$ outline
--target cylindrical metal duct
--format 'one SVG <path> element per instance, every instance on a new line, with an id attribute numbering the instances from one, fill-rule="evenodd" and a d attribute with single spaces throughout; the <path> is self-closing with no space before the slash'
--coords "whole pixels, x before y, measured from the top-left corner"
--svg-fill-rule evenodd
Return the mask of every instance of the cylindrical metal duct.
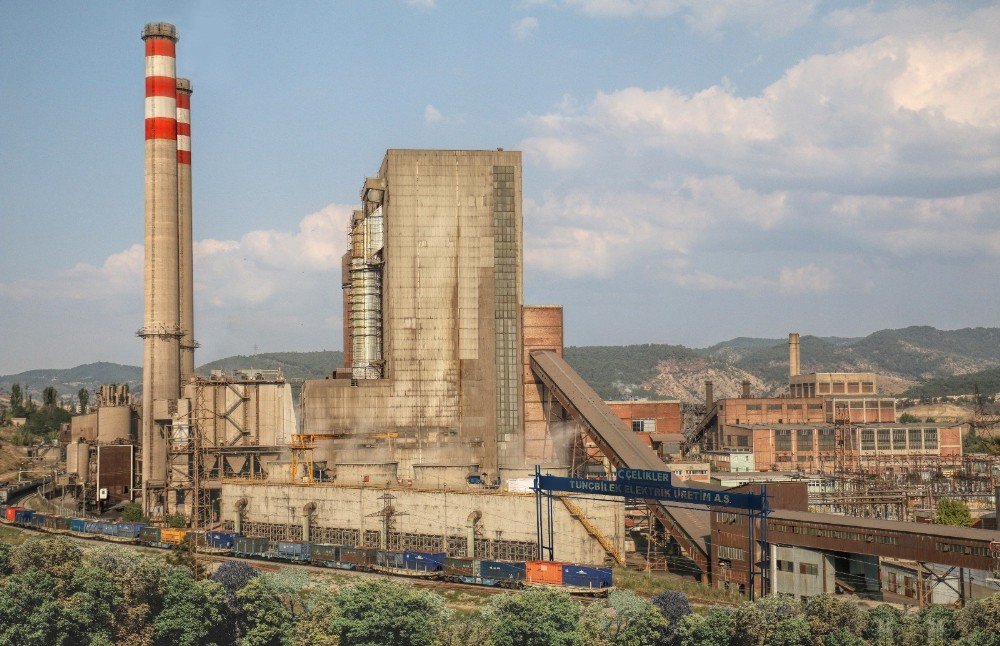
<path id="1" fill-rule="evenodd" d="M 142 450 L 144 499 L 147 509 L 152 505 L 149 490 L 165 486 L 167 470 L 165 434 L 154 427 L 154 402 L 161 400 L 177 400 L 180 390 L 179 371 L 179 319 L 177 106 L 175 46 L 178 39 L 175 27 L 167 23 L 150 23 L 141 32 L 145 45 L 145 223 L 144 324 L 140 334 L 144 338 Z"/>
<path id="2" fill-rule="evenodd" d="M 382 316 L 381 269 L 375 266 L 364 265 L 351 269 L 351 280 L 352 366 L 352 379 L 377 379 L 382 377 Z"/>
<path id="3" fill-rule="evenodd" d="M 748 380 L 743 380 L 742 385 L 742 397 L 746 399 L 751 397 L 751 382 Z"/>
<path id="4" fill-rule="evenodd" d="M 705 380 L 705 393 L 706 411 L 710 410 L 714 402 L 714 386 L 712 380 Z"/>
<path id="5" fill-rule="evenodd" d="M 364 256 L 366 263 L 376 263 L 379 259 L 375 257 L 384 248 L 384 225 L 382 211 L 382 207 L 380 206 L 367 216 L 364 221 L 365 226 L 364 247 Z"/>
<path id="6" fill-rule="evenodd" d="M 195 366 L 194 353 L 196 346 L 194 338 L 193 291 L 193 259 L 191 141 L 190 103 L 192 92 L 191 81 L 179 77 L 176 82 L 177 118 L 178 217 L 179 255 L 179 318 L 182 335 L 180 342 L 180 385 L 186 384 L 194 374 Z"/>

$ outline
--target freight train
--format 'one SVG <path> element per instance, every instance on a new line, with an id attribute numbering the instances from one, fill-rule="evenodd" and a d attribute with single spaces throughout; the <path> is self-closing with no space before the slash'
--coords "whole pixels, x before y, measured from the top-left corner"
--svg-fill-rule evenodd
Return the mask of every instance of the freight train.
<path id="1" fill-rule="evenodd" d="M 39 478 L 15 483 L 4 483 L 0 488 L 0 503 L 6 504 L 23 495 L 34 490 L 40 486 L 49 483 L 52 479 L 50 475 L 43 478 Z"/>
<path id="2" fill-rule="evenodd" d="M 111 522 L 42 514 L 16 505 L 0 505 L 0 522 L 46 532 L 161 548 L 173 548 L 183 545 L 193 546 L 199 552 L 232 556 L 240 558 L 273 560 L 331 568 L 502 588 L 517 589 L 527 586 L 560 586 L 575 594 L 604 594 L 612 588 L 613 580 L 611 568 L 550 561 L 502 561 L 448 556 L 444 553 L 412 551 L 394 551 L 324 543 L 270 539 L 220 531 L 198 531 L 157 527 L 141 523 Z"/>

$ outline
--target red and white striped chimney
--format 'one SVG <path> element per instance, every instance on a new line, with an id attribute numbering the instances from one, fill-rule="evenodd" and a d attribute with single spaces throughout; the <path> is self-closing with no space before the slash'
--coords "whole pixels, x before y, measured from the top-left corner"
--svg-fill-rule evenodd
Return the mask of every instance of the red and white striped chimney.
<path id="1" fill-rule="evenodd" d="M 142 411 L 142 473 L 144 510 L 155 515 L 162 509 L 162 500 L 167 477 L 167 450 L 164 424 L 170 424 L 170 412 L 179 396 L 179 340 L 181 332 L 179 324 L 177 105 L 175 46 L 178 39 L 176 28 L 169 23 L 149 23 L 142 30 L 142 38 L 145 43 L 145 245 L 144 324 L 139 333 L 144 340 Z"/>
<path id="2" fill-rule="evenodd" d="M 182 335 L 180 341 L 180 383 L 182 388 L 194 374 L 194 351 L 197 346 L 194 340 L 193 285 L 192 195 L 191 182 L 191 139 L 190 104 L 192 92 L 191 81 L 179 77 L 176 81 L 176 89 L 178 200 L 179 270 L 179 318 Z"/>

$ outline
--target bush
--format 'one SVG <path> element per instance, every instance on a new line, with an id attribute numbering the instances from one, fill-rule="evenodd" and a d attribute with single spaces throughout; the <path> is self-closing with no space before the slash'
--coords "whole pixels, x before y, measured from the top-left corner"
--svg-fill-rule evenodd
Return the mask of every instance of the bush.
<path id="1" fill-rule="evenodd" d="M 135 523 L 148 523 L 148 518 L 143 514 L 141 505 L 134 502 L 128 502 L 123 508 L 120 514 L 120 520 L 124 522 Z"/>
<path id="2" fill-rule="evenodd" d="M 671 590 L 667 590 L 653 597 L 651 601 L 659 610 L 668 621 L 671 627 L 671 632 L 675 631 L 681 619 L 692 612 L 690 603 L 686 595 L 682 592 Z"/>
<path id="3" fill-rule="evenodd" d="M 945 499 L 940 499 L 936 505 L 935 523 L 945 525 L 969 527 L 974 523 L 968 506 L 963 502 L 959 500 Z"/>
<path id="4" fill-rule="evenodd" d="M 729 646 L 733 630 L 734 620 L 734 613 L 726 608 L 711 608 L 706 615 L 690 614 L 682 618 L 678 626 L 675 641 L 678 646 Z"/>
<path id="5" fill-rule="evenodd" d="M 798 602 L 787 596 L 767 596 L 754 601 L 741 604 L 734 612 L 733 635 L 733 643 L 742 646 L 790 646 L 807 643 L 810 635 L 809 623 L 802 614 L 801 607 Z"/>
<path id="6" fill-rule="evenodd" d="M 252 580 L 261 575 L 260 571 L 242 560 L 228 560 L 221 564 L 210 577 L 210 579 L 220 584 L 231 598 L 235 598 L 235 594 Z"/>
<path id="7" fill-rule="evenodd" d="M 971 637 L 978 632 L 991 633 L 995 639 L 1000 630 L 1000 594 L 995 594 L 990 597 L 972 602 L 955 614 L 955 624 L 960 634 L 964 637 Z M 982 637 L 978 636 L 974 639 L 977 644 L 982 641 Z"/>
<path id="8" fill-rule="evenodd" d="M 532 588 L 520 593 L 494 596 L 483 609 L 482 616 L 489 627 L 494 646 L 575 646 L 578 642 L 577 633 L 580 605 L 564 590 L 552 588 Z"/>
<path id="9" fill-rule="evenodd" d="M 580 620 L 579 630 L 582 643 L 587 645 L 626 646 L 655 646 L 664 642 L 667 637 L 670 625 L 668 621 L 650 601 L 640 597 L 629 591 L 612 591 L 608 598 L 595 601 L 586 607 Z"/>
<path id="10" fill-rule="evenodd" d="M 827 594 L 822 594 L 811 598 L 805 604 L 804 613 L 814 637 L 824 638 L 839 631 L 847 631 L 859 638 L 865 634 L 867 627 L 868 615 L 857 603 Z M 849 643 L 844 641 L 845 637 L 838 637 L 839 643 Z"/>
<path id="11" fill-rule="evenodd" d="M 10 559 L 11 569 L 16 573 L 24 573 L 36 569 L 53 577 L 58 593 L 62 594 L 68 591 L 69 583 L 83 556 L 82 550 L 73 542 L 63 537 L 42 536 L 44 537 L 32 537 L 13 550 Z"/>
<path id="12" fill-rule="evenodd" d="M 416 589 L 403 583 L 384 580 L 369 580 L 339 590 L 335 600 L 336 614 L 332 620 L 332 626 L 342 646 L 405 644 L 416 646 L 436 644 L 438 634 L 451 613 L 444 605 L 440 595 Z"/>
<path id="13" fill-rule="evenodd" d="M 869 610 L 864 635 L 873 646 L 895 646 L 903 641 L 902 631 L 903 627 L 903 616 L 901 611 L 889 605 L 884 604 L 873 607 Z"/>

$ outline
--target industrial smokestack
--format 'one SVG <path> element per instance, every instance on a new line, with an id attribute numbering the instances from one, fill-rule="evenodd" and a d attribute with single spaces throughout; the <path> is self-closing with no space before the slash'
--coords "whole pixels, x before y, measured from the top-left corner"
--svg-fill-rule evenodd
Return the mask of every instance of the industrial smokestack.
<path id="1" fill-rule="evenodd" d="M 711 409 L 714 402 L 714 386 L 712 380 L 705 380 L 705 393 L 706 411 Z"/>
<path id="2" fill-rule="evenodd" d="M 742 380 L 742 398 L 746 399 L 751 397 L 751 382 L 748 380 Z"/>
<path id="3" fill-rule="evenodd" d="M 142 471 L 144 508 L 149 512 L 159 508 L 158 494 L 165 488 L 167 474 L 166 433 L 163 422 L 169 423 L 170 413 L 179 395 L 179 326 L 177 100 L 175 50 L 177 35 L 175 27 L 167 23 L 150 23 L 143 28 L 142 38 L 145 43 L 145 220 L 144 325 L 139 334 L 144 340 L 142 435 Z"/>
<path id="4" fill-rule="evenodd" d="M 800 335 L 797 333 L 789 333 L 788 345 L 789 347 L 789 376 L 794 377 L 800 375 Z"/>
<path id="5" fill-rule="evenodd" d="M 182 388 L 195 373 L 194 351 L 197 346 L 194 339 L 193 291 L 192 189 L 191 184 L 191 140 L 190 103 L 192 91 L 191 81 L 179 77 L 176 81 L 177 121 L 178 223 L 179 249 L 179 319 L 182 335 L 180 339 L 180 383 Z"/>

